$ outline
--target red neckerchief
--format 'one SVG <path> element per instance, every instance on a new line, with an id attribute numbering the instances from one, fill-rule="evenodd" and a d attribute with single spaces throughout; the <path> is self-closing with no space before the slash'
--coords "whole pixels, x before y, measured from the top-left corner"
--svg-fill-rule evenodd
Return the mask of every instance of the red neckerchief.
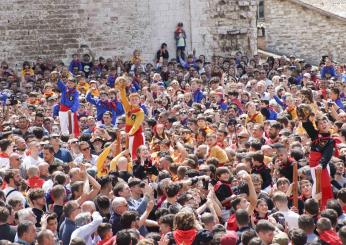
<path id="1" fill-rule="evenodd" d="M 294 161 L 292 158 L 288 157 L 287 160 L 287 162 L 283 163 L 282 162 L 282 167 L 286 167 L 285 168 L 290 166 Z"/>
<path id="2" fill-rule="evenodd" d="M 339 150 L 337 146 L 337 144 L 338 144 L 342 143 L 339 138 L 333 137 L 329 135 L 324 136 L 320 134 L 319 134 L 317 139 L 316 139 L 311 143 L 315 144 L 319 144 L 320 141 L 333 140 L 334 146 L 334 156 L 337 157 L 339 156 Z"/>
<path id="3" fill-rule="evenodd" d="M 222 148 L 223 148 L 227 147 L 225 146 L 225 142 L 217 142 L 216 145 Z"/>
<path id="4" fill-rule="evenodd" d="M 216 184 L 214 186 L 214 191 L 217 191 L 221 186 L 223 183 L 226 187 L 226 189 L 227 187 L 232 194 L 232 183 L 227 182 L 220 180 L 218 180 Z"/>
<path id="5" fill-rule="evenodd" d="M 134 114 L 140 111 L 142 109 L 139 107 L 135 108 L 134 108 L 130 110 L 127 114 L 128 117 L 131 118 L 133 114 Z"/>
<path id="6" fill-rule="evenodd" d="M 297 198 L 300 199 L 304 202 L 308 199 L 309 199 L 312 197 L 306 198 L 302 195 Z"/>
<path id="7" fill-rule="evenodd" d="M 266 214 L 264 218 L 260 217 L 258 212 L 256 210 L 254 213 L 254 222 L 255 226 L 260 220 L 268 220 L 268 211 Z"/>
<path id="8" fill-rule="evenodd" d="M 174 240 L 175 240 L 177 245 L 192 245 L 193 241 L 194 241 L 197 234 L 197 231 L 194 227 L 193 229 L 187 230 L 175 230 L 173 233 Z"/>
<path id="9" fill-rule="evenodd" d="M 341 240 L 335 232 L 331 230 L 329 230 L 322 232 L 320 235 L 320 239 L 328 244 L 333 245 L 342 245 L 342 241 Z"/>
<path id="10" fill-rule="evenodd" d="M 249 121 L 252 122 L 256 122 L 255 119 L 259 113 L 254 113 L 256 114 L 252 115 Z"/>
<path id="11" fill-rule="evenodd" d="M 109 111 L 112 109 L 115 111 L 116 111 L 116 108 L 115 103 L 109 100 L 105 101 L 101 101 L 101 104 L 105 106 Z"/>
<path id="12" fill-rule="evenodd" d="M 69 87 L 66 92 L 66 96 L 69 97 L 74 93 L 76 92 L 76 89 L 74 88 L 70 89 Z"/>
<path id="13" fill-rule="evenodd" d="M 0 152 L 0 158 L 9 158 L 9 155 L 8 154 L 4 152 Z"/>
<path id="14" fill-rule="evenodd" d="M 259 172 L 265 169 L 266 166 L 263 164 L 260 166 L 255 166 L 253 167 L 253 171 L 255 171 Z"/>
<path id="15" fill-rule="evenodd" d="M 292 107 L 291 109 L 287 107 L 287 112 L 290 113 L 296 108 Z"/>

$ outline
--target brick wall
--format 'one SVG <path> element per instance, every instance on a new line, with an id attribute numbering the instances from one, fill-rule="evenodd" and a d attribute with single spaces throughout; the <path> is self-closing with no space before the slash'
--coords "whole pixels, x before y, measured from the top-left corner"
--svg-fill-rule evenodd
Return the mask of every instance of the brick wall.
<path id="1" fill-rule="evenodd" d="M 12 63 L 19 63 L 25 60 L 34 61 L 39 56 L 55 59 L 70 60 L 71 54 L 77 52 L 81 44 L 89 46 L 93 52 L 104 57 L 119 56 L 130 56 L 135 48 L 142 49 L 142 55 L 146 61 L 153 61 L 155 54 L 162 42 L 167 42 L 172 58 L 175 54 L 175 43 L 173 34 L 177 22 L 183 22 L 187 35 L 188 51 L 191 52 L 192 48 L 196 48 L 198 54 L 205 53 L 209 56 L 216 54 L 227 54 L 239 49 L 249 53 L 256 52 L 256 26 L 255 22 L 256 0 L 130 0 L 124 1 L 114 0 L 0 0 L 0 60 L 5 59 Z"/>
<path id="2" fill-rule="evenodd" d="M 265 0 L 265 15 L 266 49 L 271 52 L 288 55 L 293 54 L 303 58 L 312 63 L 318 63 L 321 56 L 329 53 L 333 55 L 334 59 L 340 62 L 346 62 L 345 38 L 346 26 L 346 19 L 320 12 L 305 6 L 305 7 L 290 0 Z"/>

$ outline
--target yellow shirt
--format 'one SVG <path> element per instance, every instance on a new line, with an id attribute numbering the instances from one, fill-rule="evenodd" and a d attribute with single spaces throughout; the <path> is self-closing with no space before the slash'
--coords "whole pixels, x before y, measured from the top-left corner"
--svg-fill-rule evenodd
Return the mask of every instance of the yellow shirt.
<path id="1" fill-rule="evenodd" d="M 291 117 L 293 121 L 294 120 L 298 119 L 297 111 L 296 107 L 291 107 L 293 108 L 287 108 L 286 111 Z"/>
<path id="2" fill-rule="evenodd" d="M 111 160 L 110 165 L 110 172 L 115 171 L 117 171 L 117 163 L 120 157 L 123 155 L 122 152 L 119 154 Z M 127 171 L 131 173 L 133 168 L 133 166 L 132 162 L 128 162 L 127 167 Z"/>
<path id="3" fill-rule="evenodd" d="M 77 90 L 81 93 L 85 94 L 89 89 L 90 87 L 88 83 L 86 82 L 79 82 L 77 86 Z"/>
<path id="4" fill-rule="evenodd" d="M 111 150 L 111 145 L 110 145 L 102 151 L 102 152 L 99 156 L 96 163 L 97 173 L 97 177 L 102 177 L 108 175 L 108 174 L 110 171 L 110 169 L 106 166 L 104 165 L 105 161 Z"/>
<path id="5" fill-rule="evenodd" d="M 132 126 L 128 133 L 130 135 L 134 135 L 141 126 L 144 120 L 144 114 L 143 110 L 139 107 L 135 107 L 129 103 L 129 102 L 126 95 L 126 91 L 124 87 L 120 88 L 120 96 L 125 112 L 125 121 L 126 127 L 131 126 Z"/>
<path id="6" fill-rule="evenodd" d="M 255 114 L 251 116 L 247 115 L 246 119 L 246 123 L 250 123 L 249 122 L 262 124 L 264 123 L 264 119 L 262 114 L 258 112 L 255 113 Z"/>
<path id="7" fill-rule="evenodd" d="M 210 157 L 214 157 L 218 160 L 220 164 L 224 164 L 228 162 L 229 161 L 226 151 L 224 150 L 220 147 L 216 145 L 210 148 L 209 158 Z"/>

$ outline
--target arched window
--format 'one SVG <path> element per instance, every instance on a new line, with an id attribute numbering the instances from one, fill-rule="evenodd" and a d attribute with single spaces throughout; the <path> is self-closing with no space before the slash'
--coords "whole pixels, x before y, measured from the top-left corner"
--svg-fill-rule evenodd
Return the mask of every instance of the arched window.
<path id="1" fill-rule="evenodd" d="M 260 0 L 258 6 L 258 19 L 263 19 L 265 18 L 264 7 L 264 0 Z"/>

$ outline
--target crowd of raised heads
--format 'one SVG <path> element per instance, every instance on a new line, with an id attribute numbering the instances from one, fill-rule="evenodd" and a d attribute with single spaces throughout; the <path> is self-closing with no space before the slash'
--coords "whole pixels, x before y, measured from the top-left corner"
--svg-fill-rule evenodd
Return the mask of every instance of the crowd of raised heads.
<path id="1" fill-rule="evenodd" d="M 181 22 L 175 31 L 176 53 L 170 54 L 164 42 L 157 52 L 154 61 L 146 63 L 138 49 L 129 57 L 95 57 L 93 51 L 84 47 L 83 52 L 74 54 L 68 63 L 40 58 L 34 61 L 25 61 L 20 70 L 3 60 L 0 69 L 0 185 L 0 244 L 47 245 L 197 245 L 270 244 L 289 245 L 346 244 L 346 180 L 345 176 L 346 142 L 346 66 L 335 61 L 332 56 L 325 56 L 311 64 L 294 56 L 274 58 L 237 52 L 233 55 L 205 57 L 202 50 L 186 51 L 186 35 Z"/>

